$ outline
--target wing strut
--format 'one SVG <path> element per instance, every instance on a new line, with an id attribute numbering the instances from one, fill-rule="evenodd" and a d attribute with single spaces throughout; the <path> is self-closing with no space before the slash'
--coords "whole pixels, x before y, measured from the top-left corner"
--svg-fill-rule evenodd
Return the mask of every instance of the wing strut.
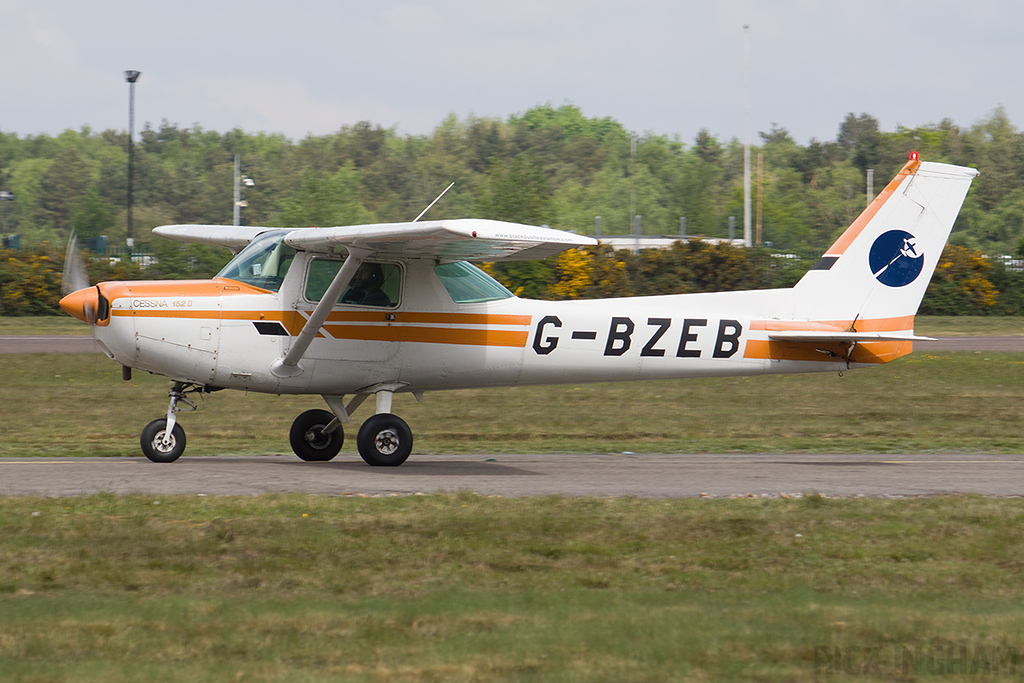
<path id="1" fill-rule="evenodd" d="M 299 362 L 325 321 L 344 289 L 349 283 L 367 254 L 349 248 L 349 255 L 329 286 L 291 347 L 283 357 L 272 363 L 270 370 L 273 375 L 280 378 L 295 377 L 301 375 L 303 370 Z"/>

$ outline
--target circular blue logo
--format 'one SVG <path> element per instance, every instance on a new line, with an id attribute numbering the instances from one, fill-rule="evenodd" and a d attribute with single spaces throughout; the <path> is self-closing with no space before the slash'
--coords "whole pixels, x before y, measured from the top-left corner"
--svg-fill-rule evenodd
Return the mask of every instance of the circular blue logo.
<path id="1" fill-rule="evenodd" d="M 873 274 L 882 284 L 892 287 L 902 287 L 916 280 L 922 271 L 924 264 L 923 253 L 918 251 L 915 237 L 904 230 L 891 230 L 880 235 L 873 244 L 869 253 L 869 265 Z"/>

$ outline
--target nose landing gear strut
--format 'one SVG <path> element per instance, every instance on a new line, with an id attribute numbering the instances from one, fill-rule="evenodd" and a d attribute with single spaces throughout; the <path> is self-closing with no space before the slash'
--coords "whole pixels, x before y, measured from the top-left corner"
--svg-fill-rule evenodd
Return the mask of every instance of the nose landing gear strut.
<path id="1" fill-rule="evenodd" d="M 140 444 L 143 452 L 150 461 L 163 463 L 172 462 L 178 459 L 184 451 L 186 444 L 186 437 L 183 429 L 176 421 L 176 414 L 184 410 L 190 412 L 196 410 L 197 405 L 186 397 L 186 393 L 203 393 L 207 388 L 176 381 L 169 393 L 169 403 L 165 418 L 153 420 L 143 429 L 140 439 Z M 184 403 L 186 407 L 181 407 L 178 403 Z"/>

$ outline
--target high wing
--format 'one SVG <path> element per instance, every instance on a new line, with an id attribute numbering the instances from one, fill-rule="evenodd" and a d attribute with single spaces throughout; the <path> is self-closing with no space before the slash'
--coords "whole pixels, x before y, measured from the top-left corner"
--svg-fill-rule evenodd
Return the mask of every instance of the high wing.
<path id="1" fill-rule="evenodd" d="M 246 246 L 260 234 L 276 228 L 195 224 L 179 224 L 158 227 L 152 230 L 155 234 L 177 242 L 195 243 L 226 247 L 236 253 Z"/>
<path id="2" fill-rule="evenodd" d="M 305 372 L 300 361 L 334 305 L 364 259 L 371 257 L 434 259 L 442 261 L 509 261 L 542 259 L 574 247 L 596 245 L 598 240 L 548 228 L 482 219 L 458 219 L 452 220 L 377 224 L 324 228 L 279 229 L 288 233 L 282 238 L 285 243 L 301 251 L 329 254 L 347 253 L 348 257 L 308 318 L 301 331 L 285 354 L 271 365 L 270 372 L 278 378 L 295 377 Z M 237 250 L 260 234 L 275 229 L 265 228 L 218 227 L 206 225 L 174 225 L 155 228 L 154 233 L 171 239 L 221 245 Z"/>
<path id="3" fill-rule="evenodd" d="M 291 246 L 304 251 L 335 254 L 355 250 L 361 253 L 410 258 L 434 258 L 442 260 L 493 261 L 510 261 L 543 259 L 574 247 L 597 245 L 595 239 L 553 229 L 485 219 L 455 219 L 451 220 L 375 224 L 339 227 L 291 229 L 284 241 Z M 235 250 L 245 245 L 261 233 L 273 230 L 289 230 L 284 228 L 195 225 L 170 225 L 153 229 L 156 234 L 177 241 L 221 245 Z"/>

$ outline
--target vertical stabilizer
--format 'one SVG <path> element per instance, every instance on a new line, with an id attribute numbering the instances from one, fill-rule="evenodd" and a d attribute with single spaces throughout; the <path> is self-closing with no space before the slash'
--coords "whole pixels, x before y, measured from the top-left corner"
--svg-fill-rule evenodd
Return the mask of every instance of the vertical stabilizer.
<path id="1" fill-rule="evenodd" d="M 971 183 L 979 172 L 970 168 L 912 159 L 793 288 L 797 318 L 818 321 L 851 321 L 851 331 L 912 331 L 913 320 Z"/>

